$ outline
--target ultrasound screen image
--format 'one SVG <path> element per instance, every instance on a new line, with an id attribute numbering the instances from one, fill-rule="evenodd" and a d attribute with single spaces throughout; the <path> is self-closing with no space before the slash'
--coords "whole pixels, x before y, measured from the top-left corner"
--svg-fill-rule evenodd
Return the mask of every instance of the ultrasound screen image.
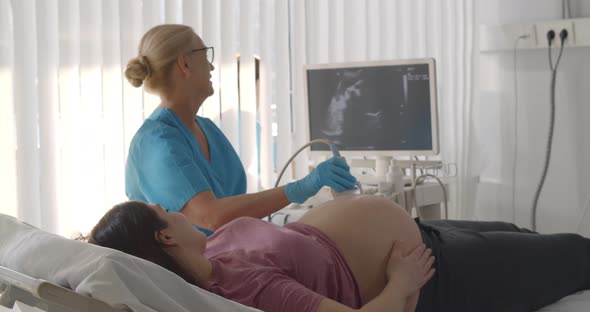
<path id="1" fill-rule="evenodd" d="M 411 64 L 407 65 L 392 65 L 322 69 L 307 69 L 308 103 L 311 139 L 327 139 L 342 145 L 342 150 L 369 151 L 409 151 L 432 150 L 432 136 L 429 70 L 428 64 Z M 328 150 L 327 146 L 320 144 L 314 144 L 311 150 Z"/>

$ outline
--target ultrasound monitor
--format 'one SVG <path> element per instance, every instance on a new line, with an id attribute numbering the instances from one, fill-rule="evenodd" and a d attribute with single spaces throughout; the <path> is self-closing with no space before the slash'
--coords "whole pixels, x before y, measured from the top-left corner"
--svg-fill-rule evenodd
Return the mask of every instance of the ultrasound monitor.
<path id="1" fill-rule="evenodd" d="M 306 109 L 308 116 L 307 138 L 311 140 L 318 139 L 327 139 L 338 144 L 343 155 L 358 156 L 404 156 L 437 155 L 439 151 L 435 61 L 431 58 L 387 61 L 313 65 L 305 66 Z M 312 153 L 329 154 L 329 147 L 323 144 L 313 144 L 311 148 Z"/>

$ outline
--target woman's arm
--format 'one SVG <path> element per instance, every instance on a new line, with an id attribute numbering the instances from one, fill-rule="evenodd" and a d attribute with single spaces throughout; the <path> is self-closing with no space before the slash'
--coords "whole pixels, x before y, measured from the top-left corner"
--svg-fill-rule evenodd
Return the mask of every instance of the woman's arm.
<path id="1" fill-rule="evenodd" d="M 321 301 L 317 312 L 347 312 L 352 311 L 375 312 L 403 312 L 406 301 L 405 297 L 399 294 L 404 293 L 397 289 L 395 283 L 388 283 L 384 290 L 375 298 L 366 304 L 359 310 L 355 310 L 348 307 L 333 300 L 325 298 Z"/>
<path id="2" fill-rule="evenodd" d="M 286 275 L 281 269 L 268 269 L 258 272 L 256 278 L 246 278 L 240 287 L 233 287 L 234 293 L 224 293 L 225 297 L 259 309 L 265 311 L 302 312 L 345 312 L 356 311 L 379 312 L 402 312 L 405 304 L 405 287 L 400 287 L 399 283 L 391 282 L 384 288 L 380 294 L 360 309 L 356 310 L 338 302 L 327 298 L 311 289 L 304 286 L 294 279 Z"/>
<path id="3" fill-rule="evenodd" d="M 181 211 L 192 223 L 204 228 L 209 229 L 214 231 L 223 225 L 239 217 L 246 216 L 258 218 L 262 218 L 285 207 L 290 203 L 285 193 L 285 187 L 279 187 L 260 192 L 228 197 L 217 199 L 212 191 L 204 191 L 196 195 L 187 202 Z"/>
<path id="4" fill-rule="evenodd" d="M 415 293 L 406 298 L 406 304 L 404 310 L 404 312 L 414 312 L 417 306 L 417 305 L 419 298 L 420 293 L 421 292 L 417 291 Z"/>
<path id="5" fill-rule="evenodd" d="M 434 269 L 431 268 L 435 258 L 431 256 L 431 250 L 426 248 L 423 244 L 418 246 L 405 257 L 402 253 L 403 247 L 401 242 L 394 242 L 388 263 L 387 271 L 388 283 L 379 295 L 369 302 L 364 305 L 359 311 L 370 312 L 379 312 L 383 311 L 402 312 L 407 311 L 406 306 L 407 298 L 418 291 L 434 274 Z M 319 305 L 318 312 L 344 312 L 353 311 L 352 309 L 339 303 L 329 299 L 323 299 Z"/>
<path id="6" fill-rule="evenodd" d="M 421 245 L 415 249 L 407 256 L 402 255 L 400 244 L 394 244 L 387 265 L 387 283 L 380 293 L 361 308 L 356 310 L 326 297 L 313 289 L 303 285 L 293 278 L 285 274 L 285 271 L 279 268 L 270 268 L 260 269 L 253 275 L 245 271 L 241 274 L 248 274 L 249 278 L 241 279 L 240 287 L 234 287 L 224 293 L 224 297 L 266 311 L 301 312 L 309 311 L 330 312 L 348 312 L 353 311 L 376 312 L 402 312 L 406 303 L 406 298 L 412 293 L 418 290 L 432 275 L 433 271 L 430 267 L 433 259 L 430 255 L 430 250 Z"/>

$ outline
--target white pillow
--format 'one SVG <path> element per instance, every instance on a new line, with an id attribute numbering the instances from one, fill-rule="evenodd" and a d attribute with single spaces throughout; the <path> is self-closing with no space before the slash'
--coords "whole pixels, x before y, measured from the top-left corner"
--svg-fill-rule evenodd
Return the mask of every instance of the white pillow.
<path id="1" fill-rule="evenodd" d="M 144 260 L 115 250 L 68 239 L 43 231 L 9 216 L 0 214 L 0 265 L 27 275 L 69 288 L 75 291 L 101 300 L 116 308 L 128 307 L 136 311 L 260 311 L 226 299 L 187 283 L 177 275 L 159 266 Z"/>

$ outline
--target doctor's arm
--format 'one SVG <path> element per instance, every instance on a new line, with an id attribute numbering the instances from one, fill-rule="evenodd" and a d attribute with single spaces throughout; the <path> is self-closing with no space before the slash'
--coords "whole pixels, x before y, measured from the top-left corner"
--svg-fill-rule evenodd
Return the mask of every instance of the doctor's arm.
<path id="1" fill-rule="evenodd" d="M 348 165 L 340 158 L 334 157 L 321 163 L 307 176 L 299 180 L 283 186 L 256 193 L 233 196 L 217 199 L 211 190 L 200 192 L 190 199 L 181 210 L 194 224 L 211 230 L 215 230 L 236 218 L 246 216 L 261 218 L 283 208 L 291 202 L 302 203 L 315 194 L 324 186 L 328 186 L 339 192 L 354 188 L 356 180 L 350 173 Z"/>
<path id="2" fill-rule="evenodd" d="M 260 192 L 227 197 L 218 199 L 211 190 L 201 192 L 190 199 L 184 206 L 181 211 L 191 222 L 201 227 L 209 229 L 214 231 L 223 225 L 239 217 L 246 216 L 257 218 L 262 218 L 281 209 L 290 203 L 285 193 L 285 187 L 279 187 Z"/>
<path id="3" fill-rule="evenodd" d="M 341 159 L 334 157 L 319 164 L 306 177 L 282 187 L 275 188 L 260 192 L 221 198 L 217 198 L 212 190 L 202 169 L 195 161 L 192 150 L 183 140 L 179 140 L 177 134 L 172 131 L 155 138 L 145 139 L 137 144 L 132 161 L 128 163 L 132 177 L 136 175 L 138 187 L 148 201 L 156 203 L 176 211 L 180 210 L 194 224 L 210 230 L 215 230 L 227 223 L 241 216 L 248 216 L 258 218 L 262 218 L 287 206 L 290 202 L 301 203 L 317 193 L 323 186 L 328 186 L 339 192 L 354 188 L 356 180 L 350 173 L 348 165 Z"/>

